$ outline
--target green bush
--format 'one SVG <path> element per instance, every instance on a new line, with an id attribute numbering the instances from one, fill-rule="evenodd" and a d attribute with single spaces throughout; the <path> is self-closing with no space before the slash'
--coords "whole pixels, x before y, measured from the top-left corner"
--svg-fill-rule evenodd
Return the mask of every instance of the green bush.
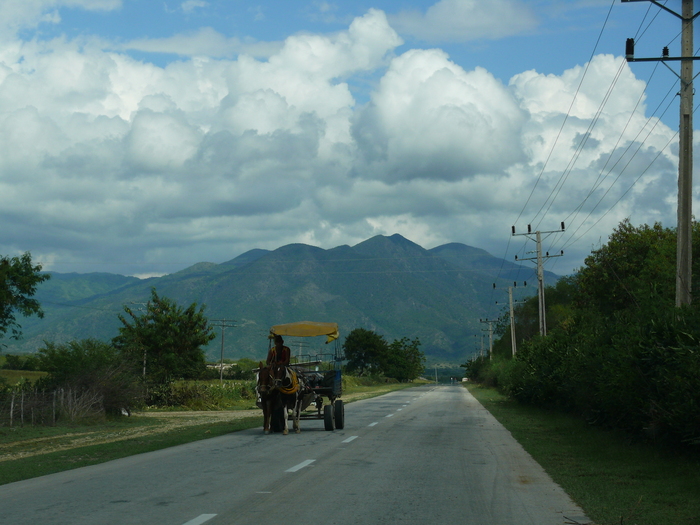
<path id="1" fill-rule="evenodd" d="M 173 407 L 191 410 L 220 410 L 232 408 L 242 401 L 253 401 L 255 397 L 255 382 L 249 381 L 200 382 L 196 381 L 182 381 L 159 384 L 148 390 L 148 405 L 156 407 Z"/>
<path id="2" fill-rule="evenodd" d="M 112 345 L 95 339 L 87 339 L 60 344 L 46 342 L 44 347 L 39 350 L 39 367 L 49 374 L 37 381 L 36 388 L 40 390 L 52 390 L 61 389 L 75 393 L 93 393 L 101 398 L 102 407 L 106 413 L 118 415 L 125 409 L 129 410 L 143 405 L 143 388 L 137 373 Z"/>

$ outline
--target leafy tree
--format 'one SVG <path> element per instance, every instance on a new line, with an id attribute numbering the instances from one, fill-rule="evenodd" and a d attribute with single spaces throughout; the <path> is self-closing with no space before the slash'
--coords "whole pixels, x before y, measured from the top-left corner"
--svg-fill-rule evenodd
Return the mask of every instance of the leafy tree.
<path id="1" fill-rule="evenodd" d="M 86 339 L 60 344 L 45 342 L 38 355 L 39 368 L 49 374 L 38 382 L 39 387 L 47 390 L 60 388 L 69 389 L 79 393 L 90 392 L 98 394 L 102 399 L 102 406 L 106 412 L 119 414 L 122 409 L 132 408 L 139 405 L 142 399 L 142 389 L 136 370 L 124 359 L 118 350 L 108 343 L 93 339 Z"/>
<path id="2" fill-rule="evenodd" d="M 343 344 L 343 349 L 348 362 L 346 366 L 347 371 L 351 373 L 356 372 L 360 377 L 366 374 L 377 373 L 381 371 L 381 364 L 384 356 L 388 350 L 388 345 L 384 337 L 373 331 L 362 328 L 356 328 L 349 333 Z"/>
<path id="3" fill-rule="evenodd" d="M 420 341 L 417 337 L 411 341 L 405 337 L 399 340 L 395 340 L 387 347 L 386 351 L 381 357 L 381 368 L 385 376 L 394 378 L 402 382 L 413 380 L 420 376 L 423 372 L 425 368 L 425 354 L 419 349 Z"/>
<path id="4" fill-rule="evenodd" d="M 32 355 L 23 356 L 8 354 L 5 357 L 5 361 L 2 367 L 3 369 L 32 371 L 37 370 L 38 360 L 36 356 Z"/>
<path id="5" fill-rule="evenodd" d="M 204 307 L 197 308 L 197 303 L 192 303 L 186 310 L 179 306 L 171 299 L 159 297 L 155 289 L 152 289 L 151 300 L 147 303 L 145 315 L 138 315 L 127 306 L 124 307 L 126 315 L 118 315 L 122 325 L 119 329 L 119 335 L 113 339 L 113 343 L 133 364 L 139 364 L 145 368 L 145 377 L 150 383 L 163 384 L 175 378 L 198 378 L 206 371 L 205 355 L 202 347 L 216 337 L 204 314 Z"/>
<path id="6" fill-rule="evenodd" d="M 644 225 L 637 227 L 632 226 L 629 220 L 624 220 L 612 233 L 607 244 L 592 253 L 585 261 L 585 266 L 579 272 L 576 279 L 581 294 L 578 298 L 580 307 L 594 309 L 604 315 L 610 315 L 614 312 L 636 307 L 653 297 L 655 301 L 661 301 L 669 307 L 673 306 L 675 295 L 675 284 L 676 234 L 674 229 L 664 228 L 658 222 L 652 226 Z"/>
<path id="7" fill-rule="evenodd" d="M 21 326 L 16 320 L 15 313 L 17 312 L 24 316 L 36 315 L 43 319 L 43 312 L 38 301 L 31 298 L 36 292 L 37 285 L 51 277 L 47 274 L 40 274 L 41 265 L 32 265 L 30 252 L 26 252 L 20 257 L 0 257 L 0 338 L 10 330 L 12 339 L 19 339 L 21 335 Z"/>
<path id="8" fill-rule="evenodd" d="M 230 379 L 247 380 L 251 380 L 255 379 L 255 373 L 252 371 L 259 366 L 259 361 L 248 358 L 241 358 L 232 366 L 229 375 Z"/>
<path id="9" fill-rule="evenodd" d="M 676 234 L 674 229 L 663 228 L 659 225 L 634 227 L 626 219 L 613 231 L 607 244 L 592 253 L 578 273 L 547 290 L 548 337 L 533 336 L 519 344 L 516 359 L 473 362 L 465 366 L 468 374 L 481 380 L 492 378 L 503 392 L 522 401 L 547 406 L 557 406 L 580 414 L 590 421 L 625 429 L 654 439 L 663 438 L 694 445 L 700 444 L 700 354 L 697 350 L 700 339 L 700 319 L 698 303 L 680 308 L 674 307 Z M 697 286 L 700 257 L 700 233 L 697 222 L 694 226 L 694 282 Z"/>

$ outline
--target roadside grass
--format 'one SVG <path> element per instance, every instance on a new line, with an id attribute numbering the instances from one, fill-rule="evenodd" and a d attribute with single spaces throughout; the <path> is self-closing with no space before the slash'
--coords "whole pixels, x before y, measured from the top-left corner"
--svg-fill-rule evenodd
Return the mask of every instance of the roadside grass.
<path id="1" fill-rule="evenodd" d="M 591 426 L 579 418 L 566 414 L 525 405 L 509 399 L 492 389 L 469 384 L 468 388 L 475 398 L 505 426 L 522 446 L 547 472 L 584 510 L 589 518 L 599 525 L 678 525 L 700 522 L 700 451 L 670 449 L 662 446 L 633 440 L 626 434 Z"/>
<path id="2" fill-rule="evenodd" d="M 47 374 L 46 372 L 36 371 L 16 370 L 0 369 L 0 377 L 6 381 L 8 385 L 13 385 L 24 379 L 33 383 Z"/>
<path id="3" fill-rule="evenodd" d="M 80 467 L 97 464 L 141 453 L 153 451 L 256 427 L 262 427 L 262 416 L 237 418 L 222 422 L 196 423 L 174 429 L 167 428 L 167 417 L 161 418 L 154 414 L 161 412 L 173 412 L 190 411 L 192 407 L 171 407 L 167 409 L 148 409 L 149 416 L 118 417 L 85 424 L 49 426 L 0 427 L 0 485 Z M 397 390 L 423 385 L 428 382 L 400 383 L 387 383 L 345 375 L 342 398 L 346 403 L 378 396 Z M 238 399 L 227 403 L 228 409 L 239 410 L 257 408 L 254 400 Z M 118 437 L 118 441 L 96 444 L 88 444 L 95 435 L 110 435 Z M 3 452 L 32 454 L 18 459 L 2 460 Z M 147 434 L 132 438 L 123 439 L 124 435 L 145 428 L 149 430 Z M 53 452 L 45 452 L 57 447 L 71 447 Z M 202 413 L 216 413 L 202 409 Z"/>
<path id="4" fill-rule="evenodd" d="M 0 485 L 72 469 L 101 463 L 138 454 L 145 453 L 260 426 L 262 422 L 262 417 L 249 417 L 229 421 L 191 426 L 114 442 L 85 446 L 18 459 L 0 462 Z M 159 421 L 136 416 L 131 418 L 124 418 L 106 424 L 115 431 L 146 425 L 158 425 Z M 80 428 L 64 429 L 62 435 L 60 427 L 52 427 L 54 437 L 80 433 Z"/>

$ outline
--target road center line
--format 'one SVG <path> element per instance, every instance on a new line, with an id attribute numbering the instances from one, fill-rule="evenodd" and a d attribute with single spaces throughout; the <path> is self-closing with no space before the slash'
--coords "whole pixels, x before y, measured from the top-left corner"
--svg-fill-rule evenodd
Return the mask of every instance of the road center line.
<path id="1" fill-rule="evenodd" d="M 196 518 L 189 521 L 182 525 L 200 525 L 208 521 L 218 515 L 216 514 L 202 514 Z"/>
<path id="2" fill-rule="evenodd" d="M 359 436 L 352 436 L 341 442 L 344 443 L 348 443 L 352 441 L 358 437 Z"/>
<path id="3" fill-rule="evenodd" d="M 367 426 L 372 427 L 378 424 L 378 422 L 374 422 L 370 424 Z"/>
<path id="4" fill-rule="evenodd" d="M 384 417 L 390 418 L 388 417 L 392 417 L 394 416 L 393 412 L 392 414 L 390 414 Z"/>
<path id="5" fill-rule="evenodd" d="M 312 459 L 310 460 L 306 460 L 295 466 L 285 471 L 286 472 L 296 472 L 301 469 L 315 462 L 316 461 Z"/>

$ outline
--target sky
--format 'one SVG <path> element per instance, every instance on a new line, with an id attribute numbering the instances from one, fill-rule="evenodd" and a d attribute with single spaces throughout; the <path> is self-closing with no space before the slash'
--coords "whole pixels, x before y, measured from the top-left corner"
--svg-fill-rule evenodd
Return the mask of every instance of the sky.
<path id="1" fill-rule="evenodd" d="M 563 275 L 576 271 L 622 220 L 675 227 L 677 190 L 678 63 L 625 62 L 625 38 L 636 37 L 636 57 L 658 57 L 665 45 L 678 57 L 680 20 L 651 3 L 604 0 L 297 0 L 0 0 L 0 255 L 13 256 L 29 251 L 45 270 L 69 273 L 107 272 L 143 277 L 173 273 L 200 261 L 223 263 L 253 248 L 273 249 L 296 242 L 326 248 L 356 244 L 373 236 L 398 233 L 427 249 L 457 241 L 509 260 L 532 256 L 533 240 L 510 232 L 542 231 L 544 251 L 565 255 L 547 260 L 547 269 Z M 682 0 L 667 0 L 668 7 L 679 12 Z"/>

